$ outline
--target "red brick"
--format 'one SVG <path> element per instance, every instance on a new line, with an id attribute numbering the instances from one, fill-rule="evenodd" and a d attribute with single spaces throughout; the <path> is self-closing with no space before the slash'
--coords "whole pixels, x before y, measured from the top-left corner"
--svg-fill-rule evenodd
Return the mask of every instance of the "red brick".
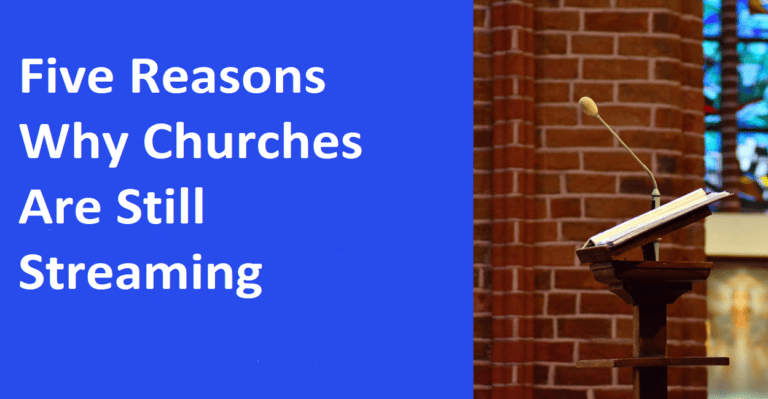
<path id="1" fill-rule="evenodd" d="M 482 27 L 486 25 L 485 23 L 486 19 L 486 10 L 482 9 L 474 9 L 474 26 L 477 27 Z"/>
<path id="2" fill-rule="evenodd" d="M 558 338 L 579 338 L 583 339 L 596 338 L 610 338 L 611 334 L 611 321 L 608 319 L 592 319 L 581 318 L 577 319 L 558 319 L 557 324 Z"/>
<path id="3" fill-rule="evenodd" d="M 693 297 L 686 295 L 679 298 L 675 303 L 668 306 L 668 316 L 673 317 L 684 317 L 705 319 L 707 316 L 707 309 L 706 298 Z"/>
<path id="4" fill-rule="evenodd" d="M 552 218 L 571 217 L 577 217 L 581 216 L 581 200 L 578 198 L 553 198 L 550 202 L 550 212 Z"/>
<path id="5" fill-rule="evenodd" d="M 613 106 L 615 105 L 601 106 L 598 104 L 599 115 L 603 118 L 608 125 L 615 129 L 619 126 L 630 126 L 634 128 L 645 126 L 650 126 L 651 109 L 640 106 Z M 585 125 L 603 126 L 601 122 L 596 118 L 585 115 L 582 118 L 582 123 Z M 606 134 L 611 134 L 607 130 Z"/>
<path id="6" fill-rule="evenodd" d="M 625 83 L 619 83 L 619 101 L 624 102 L 639 102 L 660 104 L 678 104 L 680 99 L 681 94 L 679 86 L 668 84 Z"/>
<path id="7" fill-rule="evenodd" d="M 535 218 L 539 219 L 543 218 L 547 218 L 548 208 L 546 199 L 542 198 L 537 198 L 535 201 Z"/>
<path id="8" fill-rule="evenodd" d="M 668 343 L 667 350 L 667 355 L 670 357 L 678 357 L 701 356 L 706 356 L 706 348 L 703 343 L 694 345 L 679 345 L 672 343 Z"/>
<path id="9" fill-rule="evenodd" d="M 578 59 L 568 58 L 543 58 L 536 61 L 535 66 L 535 74 L 537 79 L 563 79 L 570 80 L 578 78 Z"/>
<path id="10" fill-rule="evenodd" d="M 568 7 L 589 8 L 593 7 L 600 8 L 607 8 L 610 4 L 610 0 L 565 0 L 564 6 Z"/>
<path id="11" fill-rule="evenodd" d="M 533 292 L 535 288 L 535 271 L 531 268 L 521 268 L 517 270 L 517 287 L 519 291 Z"/>
<path id="12" fill-rule="evenodd" d="M 473 399 L 492 399 L 491 396 L 491 388 L 490 386 L 482 387 L 477 387 L 477 385 L 474 389 L 473 395 Z M 479 1 L 487 1 L 485 0 L 475 0 L 475 4 Z"/>
<path id="13" fill-rule="evenodd" d="M 490 225 L 485 223 L 480 224 L 476 224 L 474 227 L 474 234 L 475 240 L 490 241 L 492 234 L 492 230 Z"/>
<path id="14" fill-rule="evenodd" d="M 474 218 L 477 219 L 490 219 L 491 201 L 487 198 L 476 198 L 473 200 Z"/>
<path id="15" fill-rule="evenodd" d="M 701 15 L 703 11 L 703 2 L 700 4 L 696 4 L 696 2 L 692 2 L 682 1 L 681 4 L 681 12 L 685 14 L 696 16 Z M 678 9 L 670 8 L 676 10 Z"/>
<path id="16" fill-rule="evenodd" d="M 627 36 L 619 38 L 619 55 L 659 57 L 680 58 L 682 49 L 680 39 L 676 38 L 640 36 Z M 700 43 L 699 46 L 699 53 L 702 54 Z"/>
<path id="17" fill-rule="evenodd" d="M 493 219 L 522 218 L 527 214 L 526 209 L 529 205 L 530 200 L 522 196 L 516 196 L 512 197 L 497 197 L 493 198 L 493 210 L 492 215 Z"/>
<path id="18" fill-rule="evenodd" d="M 561 125 L 572 126 L 577 123 L 577 110 L 575 106 L 545 106 L 547 107 L 536 106 L 535 121 L 536 125 Z"/>
<path id="19" fill-rule="evenodd" d="M 475 101 L 491 101 L 492 95 L 492 87 L 490 82 L 486 81 L 481 81 L 479 80 L 474 82 L 474 97 L 473 97 Z"/>
<path id="20" fill-rule="evenodd" d="M 617 319 L 617 338 L 633 338 L 633 319 Z"/>
<path id="21" fill-rule="evenodd" d="M 534 365 L 534 384 L 542 385 L 546 385 L 548 381 L 549 377 L 549 373 L 550 367 L 546 365 Z"/>
<path id="22" fill-rule="evenodd" d="M 535 46 L 537 55 L 560 54 L 565 54 L 567 49 L 567 37 L 563 34 L 535 34 Z"/>
<path id="23" fill-rule="evenodd" d="M 478 52 L 483 53 L 490 54 L 492 50 L 491 45 L 491 33 L 486 31 L 475 31 L 474 34 L 474 49 L 473 47 L 474 52 Z"/>
<path id="24" fill-rule="evenodd" d="M 685 86 L 697 87 L 698 83 L 703 81 L 703 69 L 698 67 L 690 66 L 681 66 L 684 72 L 682 77 L 681 84 Z"/>
<path id="25" fill-rule="evenodd" d="M 701 50 L 701 45 L 698 43 L 681 42 L 682 54 L 681 58 L 682 62 L 687 63 L 703 64 L 703 53 Z"/>
<path id="26" fill-rule="evenodd" d="M 568 152 L 540 152 L 536 154 L 536 169 L 541 170 L 556 170 L 579 169 L 579 154 Z"/>
<path id="27" fill-rule="evenodd" d="M 500 338 L 511 337 L 514 331 L 514 327 L 513 320 L 507 318 L 503 319 L 499 318 L 493 318 L 491 325 L 492 334 L 494 338 Z"/>
<path id="28" fill-rule="evenodd" d="M 613 219 L 618 218 L 627 219 L 637 216 L 650 210 L 650 199 L 618 198 L 589 198 L 585 199 L 586 217 L 609 218 Z"/>
<path id="29" fill-rule="evenodd" d="M 657 79 L 669 80 L 676 81 L 680 81 L 681 77 L 681 65 L 679 60 L 675 60 L 671 61 L 667 60 L 656 60 L 654 71 L 654 77 Z M 703 80 L 701 79 L 696 81 L 698 86 L 698 82 Z M 700 68 L 696 68 L 697 71 L 702 69 Z"/>
<path id="30" fill-rule="evenodd" d="M 587 391 L 583 389 L 562 389 L 553 387 L 551 388 L 535 387 L 533 390 L 533 396 L 537 399 L 587 399 Z M 515 398 L 519 396 L 506 396 L 509 398 Z"/>
<path id="31" fill-rule="evenodd" d="M 683 38 L 688 38 L 701 40 L 702 38 L 703 24 L 701 20 L 695 19 L 682 19 L 680 22 L 680 33 Z"/>
<path id="32" fill-rule="evenodd" d="M 560 193 L 560 176 L 553 174 L 535 174 L 535 192 L 538 194 L 553 194 Z"/>
<path id="33" fill-rule="evenodd" d="M 579 29 L 579 13 L 574 11 L 562 11 L 558 10 L 554 11 L 546 10 L 536 10 L 534 18 L 534 31 L 551 30 L 558 30 L 575 31 Z"/>
<path id="34" fill-rule="evenodd" d="M 512 38 L 513 40 L 512 30 L 506 29 L 504 30 L 494 30 L 491 34 L 490 40 L 492 47 L 492 51 L 501 52 L 505 51 L 509 51 L 512 47 Z"/>
<path id="35" fill-rule="evenodd" d="M 474 68 L 473 66 L 474 74 L 474 78 L 489 78 L 492 76 L 491 61 L 491 57 L 480 57 L 476 56 L 473 58 L 474 64 Z"/>
<path id="36" fill-rule="evenodd" d="M 562 223 L 562 232 L 564 240 L 584 242 L 591 237 L 616 225 L 616 223 L 610 222 L 593 222 L 570 221 Z"/>
<path id="37" fill-rule="evenodd" d="M 521 362 L 525 361 L 525 343 L 521 341 L 494 340 L 491 350 L 491 360 L 494 362 Z"/>
<path id="38" fill-rule="evenodd" d="M 474 182 L 474 194 L 490 194 L 491 190 L 491 175 L 488 173 L 475 173 L 474 176 L 475 181 Z"/>
<path id="39" fill-rule="evenodd" d="M 622 149 L 622 151 L 608 152 L 586 152 L 583 154 L 585 170 L 613 172 L 623 171 L 640 172 L 644 171 L 641 165 L 632 157 L 630 153 Z M 636 153 L 637 157 L 646 165 L 651 165 L 650 153 Z"/>
<path id="40" fill-rule="evenodd" d="M 553 246 L 535 246 L 535 260 L 537 265 L 548 266 L 574 266 L 575 249 L 573 245 L 557 245 Z"/>
<path id="41" fill-rule="evenodd" d="M 537 8 L 558 8 L 560 0 L 534 0 L 534 6 Z"/>
<path id="42" fill-rule="evenodd" d="M 655 125 L 656 127 L 680 129 L 682 125 L 682 115 L 679 109 L 673 108 L 657 108 L 656 111 L 656 118 Z"/>
<path id="43" fill-rule="evenodd" d="M 602 390 L 604 389 L 594 390 L 594 399 L 632 399 L 633 395 L 632 389 L 610 389 Z"/>
<path id="44" fill-rule="evenodd" d="M 513 367 L 504 365 L 493 365 L 491 375 L 491 382 L 494 384 L 508 384 L 512 383 Z"/>
<path id="45" fill-rule="evenodd" d="M 629 343 L 601 342 L 580 342 L 578 350 L 579 356 L 579 360 L 606 359 L 627 358 L 633 356 L 633 345 Z"/>
<path id="46" fill-rule="evenodd" d="M 554 338 L 554 319 L 547 319 L 535 318 L 534 321 L 534 336 L 537 338 Z"/>
<path id="47" fill-rule="evenodd" d="M 612 176 L 597 174 L 568 174 L 566 177 L 566 188 L 569 193 L 612 193 L 616 192 L 616 177 Z"/>
<path id="48" fill-rule="evenodd" d="M 490 296 L 484 293 L 476 292 L 474 294 L 474 312 L 477 313 L 489 312 L 491 304 Z"/>
<path id="49" fill-rule="evenodd" d="M 678 321 L 670 320 L 668 323 L 668 340 L 689 340 L 701 342 L 706 341 L 706 325 L 704 320 L 694 321 Z"/>
<path id="50" fill-rule="evenodd" d="M 526 157 L 529 150 L 524 147 L 518 146 L 505 146 L 507 147 L 495 148 L 493 150 L 493 165 L 494 169 L 513 168 L 522 168 L 526 166 Z"/>
<path id="51" fill-rule="evenodd" d="M 501 293 L 497 290 L 494 290 L 491 309 L 494 316 L 522 315 L 530 314 L 530 304 L 532 300 L 529 293 Z"/>
<path id="52" fill-rule="evenodd" d="M 671 388 L 669 390 L 668 399 L 707 399 L 708 397 L 706 389 L 693 390 L 689 389 L 683 390 Z"/>
<path id="53" fill-rule="evenodd" d="M 491 10 L 491 26 L 493 27 L 512 26 L 510 25 L 525 26 L 526 24 L 526 15 L 525 17 L 526 10 L 530 7 L 520 4 L 513 3 L 511 4 L 494 4 Z"/>
<path id="54" fill-rule="evenodd" d="M 707 387 L 707 371 L 705 367 L 671 367 L 668 371 L 668 380 L 670 386 L 703 387 Z"/>
<path id="55" fill-rule="evenodd" d="M 620 298 L 612 293 L 607 292 L 603 294 L 584 293 L 581 295 L 580 308 L 580 313 L 585 314 L 632 314 L 632 306 L 629 305 Z"/>
<path id="56" fill-rule="evenodd" d="M 606 285 L 600 283 L 595 280 L 591 272 L 588 268 L 581 267 L 571 270 L 556 270 L 555 275 L 555 287 L 563 289 L 607 289 Z"/>
<path id="57" fill-rule="evenodd" d="M 695 155 L 704 155 L 704 136 L 700 134 L 685 134 L 683 141 L 684 145 L 682 149 L 684 154 Z"/>
<path id="58" fill-rule="evenodd" d="M 493 123 L 492 118 L 492 108 L 491 104 L 479 104 L 475 103 L 474 106 L 474 113 L 473 111 L 474 119 L 474 125 L 490 125 Z"/>
<path id="59" fill-rule="evenodd" d="M 606 83 L 576 83 L 574 86 L 574 93 L 571 101 L 578 102 L 583 97 L 589 97 L 597 102 L 607 101 L 613 101 L 613 83 L 604 84 Z"/>
<path id="60" fill-rule="evenodd" d="M 585 30 L 590 31 L 615 32 L 646 32 L 648 29 L 648 13 L 644 12 L 625 12 L 603 11 L 593 12 L 589 11 L 584 13 Z"/>
<path id="61" fill-rule="evenodd" d="M 557 366 L 555 369 L 555 384 L 562 385 L 611 385 L 612 373 L 611 368 L 579 368 L 567 366 Z"/>
<path id="62" fill-rule="evenodd" d="M 619 135 L 626 145 L 633 149 L 640 148 L 648 148 L 659 149 L 676 150 L 682 147 L 682 143 L 683 135 L 679 132 L 659 132 L 644 130 L 622 130 Z"/>
<path id="63" fill-rule="evenodd" d="M 549 82 L 545 83 L 536 83 L 535 88 L 536 103 L 553 102 L 568 102 L 570 90 L 568 83 L 552 83 Z"/>
<path id="64" fill-rule="evenodd" d="M 570 342 L 534 341 L 535 360 L 543 362 L 573 362 L 574 343 Z"/>
<path id="65" fill-rule="evenodd" d="M 490 352 L 491 353 L 491 341 L 479 341 L 475 340 L 473 343 L 473 358 L 476 360 L 491 360 Z"/>
<path id="66" fill-rule="evenodd" d="M 618 379 L 619 384 L 622 385 L 632 385 L 633 383 L 633 370 L 630 368 L 619 368 Z"/>
<path id="67" fill-rule="evenodd" d="M 547 314 L 552 315 L 575 314 L 576 308 L 576 294 L 565 294 L 549 293 L 548 299 Z"/>
<path id="68" fill-rule="evenodd" d="M 563 129 L 551 128 L 546 130 L 546 146 L 555 148 L 562 147 L 608 147 L 613 146 L 614 137 L 604 129 Z"/>
<path id="69" fill-rule="evenodd" d="M 665 8 L 671 10 L 680 10 L 680 0 L 617 0 L 617 7 L 624 8 Z"/>
<path id="70" fill-rule="evenodd" d="M 493 80 L 492 85 L 492 89 L 491 96 L 504 96 L 502 97 L 510 96 L 515 94 L 515 82 L 519 81 L 519 77 L 515 76 L 513 77 L 499 77 Z M 478 80 L 475 80 L 477 86 Z"/>
<path id="71" fill-rule="evenodd" d="M 491 365 L 482 365 L 474 364 L 474 384 L 481 385 L 489 385 L 491 382 Z"/>
<path id="72" fill-rule="evenodd" d="M 609 36 L 587 35 L 573 35 L 571 39 L 571 52 L 575 54 L 590 54 L 609 55 L 614 53 L 614 38 Z"/>
<path id="73" fill-rule="evenodd" d="M 644 60 L 627 60 L 611 58 L 612 59 L 584 59 L 582 68 L 583 78 L 588 79 L 614 80 L 619 79 L 648 79 L 648 61 Z"/>
<path id="74" fill-rule="evenodd" d="M 535 269 L 534 278 L 534 284 L 536 290 L 549 290 L 551 287 L 551 279 L 552 271 L 550 270 Z"/>
<path id="75" fill-rule="evenodd" d="M 660 12 L 655 12 L 652 17 L 652 31 L 655 33 L 661 33 L 680 34 L 680 25 L 681 21 L 679 15 L 674 13 Z"/>

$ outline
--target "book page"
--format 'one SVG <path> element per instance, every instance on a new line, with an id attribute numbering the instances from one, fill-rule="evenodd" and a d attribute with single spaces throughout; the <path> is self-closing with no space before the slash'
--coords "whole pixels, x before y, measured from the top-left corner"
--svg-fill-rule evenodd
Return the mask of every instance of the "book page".
<path id="1" fill-rule="evenodd" d="M 703 189 L 699 189 L 684 196 L 674 200 L 660 207 L 645 213 L 618 225 L 594 236 L 589 240 L 585 246 L 589 246 L 590 242 L 594 245 L 601 245 L 600 243 L 613 240 L 607 240 L 607 238 L 621 235 L 645 224 L 649 221 L 662 217 L 667 214 L 673 213 L 677 210 L 685 207 L 697 200 L 707 196 Z"/>

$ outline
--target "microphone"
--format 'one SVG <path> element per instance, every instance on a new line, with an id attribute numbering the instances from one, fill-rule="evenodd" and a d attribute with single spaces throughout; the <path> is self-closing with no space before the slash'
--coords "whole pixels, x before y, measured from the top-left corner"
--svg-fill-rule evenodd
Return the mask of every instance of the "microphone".
<path id="1" fill-rule="evenodd" d="M 655 178 L 650 170 L 634 153 L 600 116 L 599 117 L 597 105 L 590 97 L 582 97 L 579 101 L 579 107 L 584 114 L 598 118 L 602 123 L 614 136 L 618 141 L 633 157 L 642 167 L 650 177 L 653 183 L 654 189 L 651 195 L 652 199 L 651 205 L 651 209 L 654 209 L 660 206 L 660 193 Z M 643 250 L 644 257 L 648 260 L 658 260 L 658 242 L 654 241 L 652 251 L 644 245 Z M 653 254 L 654 258 L 650 258 Z"/>

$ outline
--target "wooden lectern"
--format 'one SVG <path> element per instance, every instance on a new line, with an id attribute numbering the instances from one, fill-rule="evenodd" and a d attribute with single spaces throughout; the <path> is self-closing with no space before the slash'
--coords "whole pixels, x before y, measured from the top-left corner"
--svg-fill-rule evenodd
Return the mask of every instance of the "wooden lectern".
<path id="1" fill-rule="evenodd" d="M 711 272 L 712 262 L 665 262 L 657 260 L 653 245 L 660 237 L 711 215 L 709 207 L 704 205 L 678 218 L 655 227 L 617 246 L 602 245 L 585 248 L 576 251 L 578 257 L 582 263 L 588 263 L 596 280 L 609 286 L 609 290 L 633 306 L 633 358 L 619 359 L 589 360 L 578 362 L 576 367 L 633 367 L 634 399 L 666 399 L 668 385 L 667 368 L 671 366 L 700 366 L 729 365 L 729 357 L 685 357 L 677 358 L 667 357 L 666 349 L 667 337 L 667 306 L 692 289 L 692 283 L 705 281 Z M 643 249 L 644 261 L 620 261 L 613 258 L 639 246 Z"/>

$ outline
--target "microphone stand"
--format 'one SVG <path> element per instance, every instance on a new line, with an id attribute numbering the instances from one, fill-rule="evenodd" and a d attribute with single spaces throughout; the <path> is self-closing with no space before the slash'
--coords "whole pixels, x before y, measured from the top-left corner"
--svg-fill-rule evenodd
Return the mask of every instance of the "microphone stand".
<path id="1" fill-rule="evenodd" d="M 588 115 L 594 116 L 599 119 L 602 123 L 614 136 L 618 141 L 632 156 L 642 167 L 652 180 L 654 188 L 651 195 L 651 209 L 655 209 L 660 206 L 660 192 L 655 179 L 652 173 L 634 153 L 600 116 L 597 111 L 597 107 L 593 100 L 587 97 L 583 97 L 579 102 L 580 107 L 583 112 Z M 653 242 L 642 246 L 641 248 L 645 260 L 650 261 L 659 261 L 659 244 L 657 240 Z"/>

